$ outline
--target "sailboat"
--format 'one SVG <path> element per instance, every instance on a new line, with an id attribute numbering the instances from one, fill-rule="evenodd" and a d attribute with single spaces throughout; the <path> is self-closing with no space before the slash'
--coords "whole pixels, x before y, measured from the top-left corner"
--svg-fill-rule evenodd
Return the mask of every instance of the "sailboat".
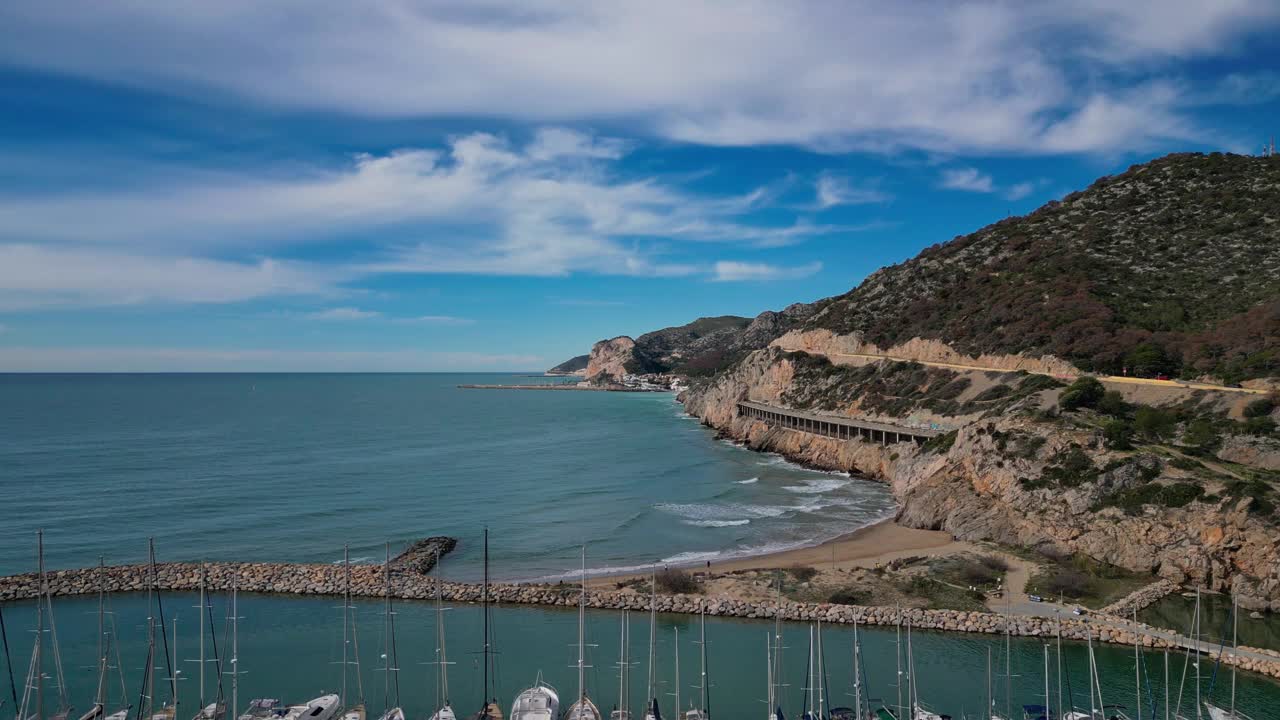
<path id="1" fill-rule="evenodd" d="M 492 649 L 490 623 L 489 594 L 489 571 L 488 528 L 485 527 L 483 537 L 483 562 L 482 611 L 483 624 L 482 635 L 482 654 L 483 676 L 482 685 L 483 697 L 481 709 L 478 713 L 472 716 L 472 720 L 501 720 L 502 716 L 501 710 L 495 699 L 490 683 L 491 679 L 491 661 Z"/>
<path id="2" fill-rule="evenodd" d="M 1231 683 L 1230 698 L 1228 707 L 1224 708 L 1206 700 L 1204 703 L 1204 707 L 1211 720 L 1252 720 L 1247 716 L 1238 712 L 1236 708 L 1236 700 L 1237 670 L 1233 664 L 1231 671 Z M 1238 647 L 1238 603 L 1234 596 L 1232 602 L 1232 649 Z M 1222 654 L 1220 649 L 1218 662 L 1221 663 Z"/>
<path id="3" fill-rule="evenodd" d="M 394 615 L 391 598 L 390 546 L 387 542 L 384 566 L 384 586 L 385 608 L 384 633 L 385 637 L 384 658 L 384 703 L 385 711 L 379 720 L 405 720 L 405 715 L 400 703 L 398 673 L 398 661 L 395 636 Z"/>
<path id="4" fill-rule="evenodd" d="M 657 695 L 656 656 L 656 565 L 651 570 L 651 593 L 649 639 L 648 672 L 647 705 L 643 716 L 645 720 L 662 720 Z"/>
<path id="5" fill-rule="evenodd" d="M 200 709 L 192 720 L 224 720 L 226 713 L 226 703 L 223 694 L 222 669 L 218 651 L 212 613 L 212 606 L 207 594 L 207 567 L 202 563 L 199 585 L 200 604 L 198 610 L 200 621 L 199 681 L 199 699 Z M 206 618 L 209 626 L 209 636 L 213 642 L 214 664 L 217 679 L 217 695 L 212 703 L 206 703 L 206 664 L 210 661 L 206 658 L 205 645 L 205 632 Z"/>
<path id="6" fill-rule="evenodd" d="M 446 653 L 444 615 L 442 592 L 443 581 L 440 575 L 440 555 L 437 549 L 434 567 L 437 573 L 435 580 L 436 622 L 437 643 L 435 664 L 439 667 L 436 676 L 437 687 L 436 698 L 436 710 L 429 720 L 457 720 L 450 703 L 448 685 L 447 667 L 449 664 Z"/>
<path id="7" fill-rule="evenodd" d="M 630 699 L 629 671 L 630 667 L 629 658 L 629 641 L 630 635 L 629 610 L 623 609 L 621 613 L 620 634 L 620 645 L 618 665 L 619 671 L 619 681 L 618 700 L 617 704 L 610 714 L 610 720 L 631 720 L 632 715 L 628 707 Z"/>
<path id="8" fill-rule="evenodd" d="M 806 678 L 804 707 L 801 716 L 801 720 L 822 720 L 820 715 L 816 713 L 816 704 L 815 699 L 816 683 L 815 676 L 816 670 L 815 661 L 814 630 L 811 624 L 809 631 L 808 658 L 806 669 Z"/>
<path id="9" fill-rule="evenodd" d="M 341 720 L 366 720 L 366 714 L 357 630 L 356 626 L 355 609 L 351 601 L 351 571 L 348 545 L 344 545 L 344 583 L 342 676 L 341 691 L 338 702 L 342 707 Z M 349 697 L 347 690 L 348 668 L 352 663 L 356 667 L 357 702 L 348 705 Z M 354 654 L 354 664 L 349 660 Z"/>
<path id="10" fill-rule="evenodd" d="M 58 710 L 47 720 L 66 720 L 72 709 L 67 694 L 52 604 L 52 599 L 48 586 L 44 563 L 43 548 L 43 530 L 37 532 L 38 587 L 37 598 L 37 626 L 32 655 L 22 700 L 18 710 L 17 718 L 28 718 L 33 710 L 36 720 L 44 720 L 44 649 L 45 619 L 48 618 L 48 628 L 58 693 Z"/>
<path id="11" fill-rule="evenodd" d="M 700 636 L 698 641 L 700 653 L 700 698 L 699 707 L 690 709 L 684 713 L 684 720 L 710 720 L 709 685 L 709 680 L 707 662 L 706 617 L 705 601 L 700 606 Z"/>
<path id="12" fill-rule="evenodd" d="M 2 644 L 4 655 L 5 665 L 8 675 L 10 690 L 10 696 L 16 712 L 21 709 L 17 698 L 17 689 L 12 668 L 12 661 L 7 636 L 7 630 L 4 622 L 3 611 L 3 603 L 0 603 L 0 644 Z M 0 707 L 4 702 L 0 700 Z M 19 719 L 23 716 L 18 715 Z"/>
<path id="13" fill-rule="evenodd" d="M 831 707 L 830 712 L 830 720 L 871 720 L 869 711 L 864 708 L 864 700 L 862 676 L 861 657 L 857 618 L 853 617 L 852 667 L 854 707 Z"/>
<path id="14" fill-rule="evenodd" d="M 585 683 L 585 628 L 586 586 L 586 550 L 584 545 L 582 551 L 582 562 L 581 585 L 578 619 L 577 669 L 578 675 L 578 698 L 570 707 L 566 715 L 566 720 L 602 720 L 600 711 L 588 696 Z"/>
<path id="15" fill-rule="evenodd" d="M 223 674 L 231 677 L 231 706 L 233 713 L 238 706 L 239 698 L 239 678 L 238 637 L 238 577 L 233 577 L 230 593 L 229 610 L 226 620 L 231 628 L 231 647 L 229 663 L 230 670 L 224 670 Z M 244 712 L 237 716 L 237 720 L 265 720 L 279 718 L 286 712 L 277 698 L 254 698 Z"/>

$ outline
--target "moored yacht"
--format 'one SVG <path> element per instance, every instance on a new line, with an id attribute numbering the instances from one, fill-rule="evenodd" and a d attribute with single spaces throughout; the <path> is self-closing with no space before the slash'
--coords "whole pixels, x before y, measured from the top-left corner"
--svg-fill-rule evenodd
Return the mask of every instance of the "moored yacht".
<path id="1" fill-rule="evenodd" d="M 557 720 L 559 716 L 559 697 L 556 691 L 551 686 L 544 682 L 540 673 L 534 685 L 518 694 L 513 702 L 510 716 L 511 720 Z"/>

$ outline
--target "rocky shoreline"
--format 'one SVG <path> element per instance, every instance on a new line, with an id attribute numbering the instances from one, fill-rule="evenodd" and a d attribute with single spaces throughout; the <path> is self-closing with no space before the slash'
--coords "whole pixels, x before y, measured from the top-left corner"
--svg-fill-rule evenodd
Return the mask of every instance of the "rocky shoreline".
<path id="1" fill-rule="evenodd" d="M 1004 634 L 1007 620 L 1001 615 L 988 612 L 894 608 L 783 601 L 762 603 L 725 598 L 684 595 L 664 595 L 657 597 L 657 610 L 666 613 L 706 613 L 713 616 L 765 619 L 780 616 L 785 620 L 887 626 L 907 621 L 916 629 L 988 634 Z M 208 591 L 219 592 L 236 587 L 241 592 L 325 596 L 340 595 L 344 590 L 344 566 L 332 564 L 255 563 L 164 563 L 156 566 L 155 585 L 160 591 L 196 591 L 204 571 Z M 118 566 L 51 571 L 46 575 L 49 593 L 54 596 L 93 595 L 101 586 L 111 593 L 140 592 L 147 588 L 150 574 L 147 565 Z M 1174 639 L 1159 636 L 1156 629 L 1140 624 L 1137 631 L 1112 624 L 1125 622 L 1123 618 L 1101 616 L 1092 621 L 1066 617 L 1060 621 L 1062 638 L 1079 641 L 1091 637 L 1101 642 L 1157 649 L 1183 646 Z M 493 584 L 488 591 L 494 603 L 569 607 L 578 603 L 578 587 L 573 585 Z M 438 580 L 416 571 L 393 567 L 391 595 L 399 599 L 426 600 L 435 597 Z M 1222 662 L 1274 678 L 1280 678 L 1280 653 L 1244 648 L 1238 653 L 1226 650 Z M 645 594 L 624 590 L 590 590 L 587 599 L 588 608 L 647 611 L 651 599 Z M 383 565 L 351 565 L 352 595 L 378 598 L 384 594 Z M 8 602 L 34 598 L 38 591 L 38 576 L 32 573 L 0 577 L 0 601 Z M 1058 630 L 1057 621 L 1046 618 L 1012 617 L 1010 631 L 1014 636 L 1052 638 Z M 472 583 L 442 582 L 439 590 L 446 601 L 474 603 L 482 599 L 482 586 Z M 1218 647 L 1205 645 L 1203 650 L 1216 653 Z"/>

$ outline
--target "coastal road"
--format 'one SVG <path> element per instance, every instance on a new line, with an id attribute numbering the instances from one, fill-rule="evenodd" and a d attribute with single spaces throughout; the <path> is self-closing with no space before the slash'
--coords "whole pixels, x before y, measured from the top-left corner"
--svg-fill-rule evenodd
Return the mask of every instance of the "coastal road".
<path id="1" fill-rule="evenodd" d="M 1104 383 L 1136 384 L 1178 389 L 1203 390 L 1244 394 L 1267 395 L 1267 390 L 1239 387 L 1229 387 L 1221 385 L 1175 380 L 1163 380 L 1123 376 L 1102 375 L 1095 378 Z M 963 371 L 1010 372 L 1015 371 L 968 364 L 915 360 L 908 358 L 885 355 L 849 353 L 831 353 L 832 356 L 854 358 L 873 362 L 883 360 L 902 362 L 912 362 L 927 366 Z M 1072 377 L 1028 370 L 1029 373 L 1049 376 L 1061 380 L 1072 380 Z"/>

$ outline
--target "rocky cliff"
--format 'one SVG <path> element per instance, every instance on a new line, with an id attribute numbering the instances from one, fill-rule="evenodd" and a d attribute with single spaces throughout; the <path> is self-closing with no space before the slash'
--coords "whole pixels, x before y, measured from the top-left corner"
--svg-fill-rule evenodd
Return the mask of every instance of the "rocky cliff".
<path id="1" fill-rule="evenodd" d="M 588 381 L 599 383 L 618 382 L 626 375 L 656 371 L 650 359 L 637 349 L 635 340 L 626 336 L 621 336 L 606 340 L 602 340 L 594 344 L 589 355 L 585 376 Z"/>
<path id="2" fill-rule="evenodd" d="M 1055 387 L 1037 387 L 1036 377 L 1009 373 L 926 373 L 908 363 L 879 363 L 869 369 L 845 370 L 809 356 L 771 348 L 753 353 L 729 371 L 697 385 L 685 395 L 686 410 L 730 438 L 817 467 L 854 472 L 889 483 L 901 506 L 896 520 L 906 526 L 945 530 L 962 539 L 991 541 L 1038 548 L 1049 555 L 1081 554 L 1135 571 L 1150 572 L 1166 579 L 1234 592 L 1245 607 L 1280 610 L 1280 529 L 1262 500 L 1231 491 L 1231 478 L 1209 476 L 1150 450 L 1109 451 L 1098 428 L 1067 418 L 1054 418 L 1043 413 L 1061 391 Z M 972 412 L 954 417 L 958 429 L 922 447 L 909 441 L 887 446 L 855 440 L 845 441 L 770 426 L 736 414 L 736 403 L 744 399 L 779 406 L 803 408 L 817 377 L 828 378 L 822 397 L 845 397 L 845 384 L 830 379 L 846 372 L 860 395 L 827 405 L 825 412 L 901 422 L 942 401 Z M 894 398 L 908 403 L 889 408 L 867 396 L 868 388 L 891 387 Z M 1002 398 L 994 413 L 972 399 L 985 393 Z M 946 399 L 962 378 L 970 380 L 966 390 Z M 887 385 L 907 375 L 916 386 Z"/>

